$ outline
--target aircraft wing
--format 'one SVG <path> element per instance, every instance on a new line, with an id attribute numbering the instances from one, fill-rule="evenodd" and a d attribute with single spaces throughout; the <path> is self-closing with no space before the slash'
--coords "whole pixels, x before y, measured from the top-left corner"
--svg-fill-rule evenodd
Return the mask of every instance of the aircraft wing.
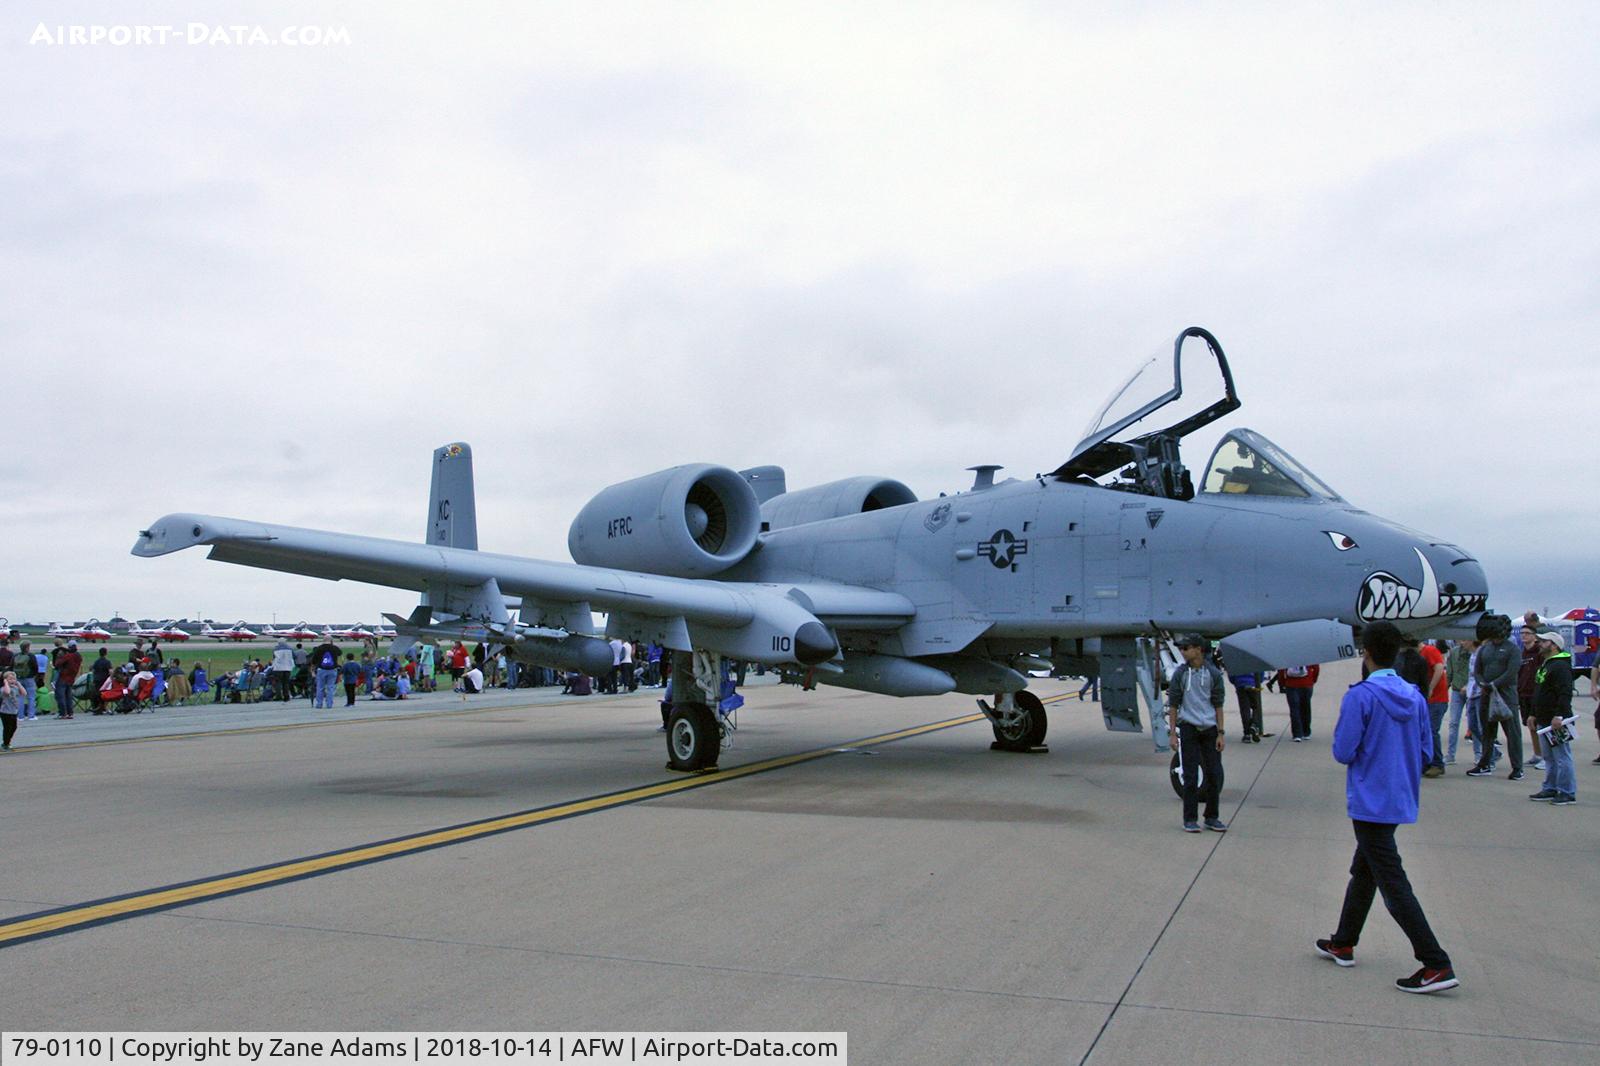
<path id="1" fill-rule="evenodd" d="M 795 584 L 741 583 L 671 577 L 213 516 L 182 513 L 164 516 L 140 533 L 131 554 L 150 558 L 209 544 L 209 559 L 332 580 L 347 579 L 427 593 L 435 608 L 496 603 L 503 612 L 503 596 L 522 597 L 525 608 L 534 603 L 560 621 L 583 620 L 566 628 L 587 632 L 590 607 L 645 624 L 641 628 L 676 651 L 704 647 L 753 662 L 813 664 L 833 657 L 838 645 L 823 627 L 846 622 L 853 627 L 895 628 L 912 619 L 916 611 L 905 596 L 864 587 L 814 582 Z"/>

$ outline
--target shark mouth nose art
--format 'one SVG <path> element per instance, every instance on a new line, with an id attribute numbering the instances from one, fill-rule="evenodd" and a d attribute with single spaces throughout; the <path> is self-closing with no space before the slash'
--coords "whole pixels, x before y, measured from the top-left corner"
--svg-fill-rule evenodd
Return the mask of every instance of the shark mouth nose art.
<path id="1" fill-rule="evenodd" d="M 1422 567 L 1423 583 L 1421 588 L 1416 588 L 1389 572 L 1380 570 L 1367 577 L 1360 590 L 1357 613 L 1364 621 L 1397 620 L 1455 616 L 1483 610 L 1486 602 L 1486 594 L 1444 594 L 1440 592 L 1434 570 L 1424 554 L 1418 549 L 1414 549 Z"/>

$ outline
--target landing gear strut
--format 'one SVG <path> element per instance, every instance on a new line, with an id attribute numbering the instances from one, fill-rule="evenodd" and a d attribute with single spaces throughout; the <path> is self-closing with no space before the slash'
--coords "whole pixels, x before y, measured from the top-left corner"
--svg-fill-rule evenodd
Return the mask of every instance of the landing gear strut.
<path id="1" fill-rule="evenodd" d="M 696 651 L 692 653 L 674 652 L 669 690 L 670 708 L 664 703 L 669 770 L 695 772 L 715 769 L 725 743 L 730 743 L 734 722 L 732 714 L 743 701 L 735 692 L 731 679 L 724 680 L 726 663 L 715 653 Z"/>
<path id="2" fill-rule="evenodd" d="M 1030 752 L 1040 747 L 1046 735 L 1048 724 L 1046 710 L 1038 697 L 1027 691 L 997 694 L 994 708 L 979 700 L 979 706 L 990 719 L 995 739 L 991 747 L 996 750 Z"/>

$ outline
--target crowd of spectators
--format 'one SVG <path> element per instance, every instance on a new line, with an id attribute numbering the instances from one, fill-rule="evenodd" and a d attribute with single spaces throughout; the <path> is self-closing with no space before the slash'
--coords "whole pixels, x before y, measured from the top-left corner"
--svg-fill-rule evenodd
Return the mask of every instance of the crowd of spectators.
<path id="1" fill-rule="evenodd" d="M 416 693 L 434 692 L 444 682 L 464 697 L 492 688 L 537 688 L 558 686 L 569 694 L 612 693 L 665 684 L 664 654 L 661 645 L 610 640 L 614 666 L 599 677 L 525 665 L 502 651 L 493 654 L 483 645 L 417 643 L 404 653 L 386 654 L 369 642 L 359 654 L 326 642 L 308 650 L 303 643 L 279 640 L 269 655 L 248 657 L 235 668 L 214 674 L 207 663 L 170 657 L 157 640 L 137 639 L 124 657 L 115 658 L 103 645 L 94 660 L 85 662 L 76 642 L 58 637 L 47 651 L 36 650 L 33 641 L 0 641 L 0 720 L 5 724 L 4 750 L 8 750 L 17 722 L 36 721 L 41 714 L 71 721 L 80 711 L 94 715 L 143 713 L 195 703 L 234 704 L 316 698 L 318 675 L 326 670 L 330 684 L 329 707 L 333 685 L 342 686 L 349 707 L 360 697 L 381 701 L 406 699 Z"/>

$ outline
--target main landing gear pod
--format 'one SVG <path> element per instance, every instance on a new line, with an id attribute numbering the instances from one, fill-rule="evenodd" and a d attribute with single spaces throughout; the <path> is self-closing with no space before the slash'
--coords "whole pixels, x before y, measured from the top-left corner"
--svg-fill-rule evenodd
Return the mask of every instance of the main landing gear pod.
<path id="1" fill-rule="evenodd" d="M 1025 691 L 997 694 L 993 708 L 980 699 L 977 704 L 991 721 L 995 740 L 991 747 L 995 750 L 1029 752 L 1038 749 L 1042 744 L 1047 732 L 1047 714 L 1043 704 L 1033 693 Z"/>

